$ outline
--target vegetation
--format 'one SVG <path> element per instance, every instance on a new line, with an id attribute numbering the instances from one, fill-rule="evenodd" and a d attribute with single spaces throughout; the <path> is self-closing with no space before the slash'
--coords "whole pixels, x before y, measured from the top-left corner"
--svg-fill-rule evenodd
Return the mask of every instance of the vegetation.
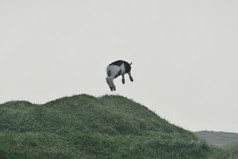
<path id="1" fill-rule="evenodd" d="M 238 142 L 230 144 L 229 144 L 224 147 L 223 148 L 227 150 L 229 154 L 229 157 L 226 159 L 238 159 Z"/>
<path id="2" fill-rule="evenodd" d="M 81 159 L 94 159 L 107 158 L 116 159 L 118 158 L 137 159 L 221 159 L 226 156 L 223 150 L 208 145 L 204 142 L 197 139 L 192 132 L 190 132 L 171 124 L 143 106 L 133 101 L 121 96 L 105 96 L 97 98 L 89 95 L 79 95 L 75 96 L 62 98 L 42 105 L 31 104 L 25 101 L 14 101 L 5 103 L 0 105 L 0 159 Z"/>
<path id="3" fill-rule="evenodd" d="M 232 145 L 232 143 L 238 142 L 238 134 L 236 133 L 221 132 L 207 131 L 198 131 L 200 132 L 195 132 L 195 134 L 198 138 L 203 139 L 208 143 L 213 145 L 218 146 L 222 148 L 227 146 L 228 145 Z"/>
<path id="4" fill-rule="evenodd" d="M 227 151 L 227 155 L 226 159 L 238 159 L 238 134 L 236 133 L 223 132 L 205 131 L 198 131 L 200 132 L 195 132 L 195 134 L 199 139 L 204 140 L 209 144 L 220 147 L 221 148 Z"/>

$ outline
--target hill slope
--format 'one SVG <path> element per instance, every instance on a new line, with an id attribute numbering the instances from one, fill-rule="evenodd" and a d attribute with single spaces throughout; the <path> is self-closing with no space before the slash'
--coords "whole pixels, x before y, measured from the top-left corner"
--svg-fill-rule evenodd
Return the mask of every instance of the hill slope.
<path id="1" fill-rule="evenodd" d="M 222 158 L 223 152 L 219 149 L 209 146 L 205 143 L 198 140 L 192 133 L 168 123 L 149 110 L 145 107 L 126 98 L 121 96 L 105 96 L 98 98 L 87 95 L 79 95 L 75 96 L 62 98 L 42 105 L 37 105 L 22 101 L 8 102 L 0 105 L 0 159 L 40 159 L 44 158 L 51 159 L 56 159 L 103 158 L 133 158 L 138 159 L 143 158 L 150 159 L 209 159 L 217 159 Z"/>
<path id="2" fill-rule="evenodd" d="M 221 147 L 221 148 L 226 150 L 227 151 L 229 155 L 228 156 L 229 159 L 238 159 L 238 134 L 236 133 L 221 132 L 207 131 L 198 131 L 200 132 L 195 132 L 196 136 L 201 139 L 206 141 L 209 144 Z"/>
<path id="3" fill-rule="evenodd" d="M 197 136 L 202 139 L 206 140 L 209 144 L 215 145 L 221 147 L 237 142 L 238 142 L 238 134 L 236 133 L 221 132 L 207 131 L 198 131 L 200 132 L 195 132 L 196 136 Z"/>

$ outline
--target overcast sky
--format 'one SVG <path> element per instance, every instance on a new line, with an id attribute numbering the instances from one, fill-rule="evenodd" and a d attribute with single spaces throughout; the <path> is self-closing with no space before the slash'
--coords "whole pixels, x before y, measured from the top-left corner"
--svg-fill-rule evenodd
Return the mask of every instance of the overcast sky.
<path id="1" fill-rule="evenodd" d="M 144 105 L 168 121 L 191 131 L 206 130 L 238 132 L 238 0 L 232 0 L 105 0 L 40 0 L 0 0 L 0 103 L 12 100 L 25 100 L 35 103 L 42 104 L 58 98 L 84 93 L 96 96 L 101 96 L 106 94 L 118 94 L 129 98 Z M 115 80 L 117 91 L 112 93 L 106 83 L 106 66 L 119 58 L 133 63 L 132 68 L 133 84 L 126 75 L 126 85 L 121 84 L 121 76 Z"/>

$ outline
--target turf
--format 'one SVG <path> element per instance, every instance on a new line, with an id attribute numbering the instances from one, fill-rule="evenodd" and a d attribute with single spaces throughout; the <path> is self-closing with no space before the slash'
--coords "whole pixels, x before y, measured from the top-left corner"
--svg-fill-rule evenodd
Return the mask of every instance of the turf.
<path id="1" fill-rule="evenodd" d="M 131 159 L 218 159 L 222 159 L 226 154 L 223 150 L 208 145 L 204 142 L 197 139 L 192 132 L 187 131 L 168 122 L 157 115 L 146 107 L 127 98 L 120 96 L 112 96 L 106 95 L 98 98 L 84 94 L 54 100 L 42 105 L 33 104 L 25 101 L 12 101 L 0 105 L 0 159 L 82 159 L 103 159 L 107 158 L 114 159 L 124 158 Z"/>

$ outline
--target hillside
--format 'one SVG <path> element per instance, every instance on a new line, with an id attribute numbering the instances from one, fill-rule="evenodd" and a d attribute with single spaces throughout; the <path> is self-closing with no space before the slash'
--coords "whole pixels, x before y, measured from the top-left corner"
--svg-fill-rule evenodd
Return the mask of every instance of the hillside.
<path id="1" fill-rule="evenodd" d="M 207 131 L 198 131 L 200 132 L 195 132 L 196 136 L 207 141 L 207 143 L 211 144 L 216 146 L 223 147 L 230 145 L 232 145 L 232 143 L 238 142 L 238 134 L 236 133 L 221 132 Z"/>
<path id="2" fill-rule="evenodd" d="M 209 146 L 205 143 L 198 140 L 193 133 L 185 130 L 169 123 L 145 107 L 133 101 L 121 96 L 105 96 L 97 98 L 89 95 L 76 95 L 55 100 L 42 105 L 38 105 L 23 101 L 14 101 L 5 103 L 0 105 L 0 159 L 40 159 L 44 158 L 49 159 L 78 159 L 85 158 L 93 159 L 108 158 L 115 159 L 119 158 L 128 159 L 200 159 L 221 159 L 225 152 L 217 148 Z"/>
<path id="3" fill-rule="evenodd" d="M 195 132 L 195 135 L 199 138 L 206 141 L 209 144 L 214 145 L 220 147 L 228 152 L 228 159 L 238 159 L 238 134 L 236 133 L 223 132 L 205 131 L 198 131 L 200 132 Z"/>
<path id="4" fill-rule="evenodd" d="M 223 148 L 227 150 L 229 154 L 229 159 L 238 159 L 238 142 L 230 144 L 229 144 L 224 147 Z"/>

